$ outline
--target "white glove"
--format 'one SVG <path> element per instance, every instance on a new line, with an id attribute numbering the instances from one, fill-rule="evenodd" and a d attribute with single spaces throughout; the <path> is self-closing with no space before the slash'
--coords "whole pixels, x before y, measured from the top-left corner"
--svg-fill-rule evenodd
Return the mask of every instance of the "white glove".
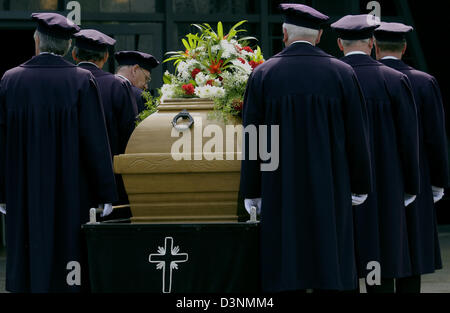
<path id="1" fill-rule="evenodd" d="M 0 204 L 0 213 L 6 215 L 6 204 Z"/>
<path id="2" fill-rule="evenodd" d="M 244 202 L 245 204 L 245 208 L 249 215 L 251 213 L 251 209 L 252 207 L 256 207 L 257 209 L 257 214 L 260 215 L 261 213 L 262 198 L 259 198 L 255 199 L 245 199 Z"/>
<path id="3" fill-rule="evenodd" d="M 101 217 L 105 217 L 109 215 L 113 212 L 112 204 L 101 204 L 100 206 L 99 204 L 99 209 L 103 209 L 103 211 L 101 215 Z"/>
<path id="4" fill-rule="evenodd" d="M 360 195 L 352 194 L 352 205 L 354 206 L 358 206 L 362 204 L 367 200 L 368 196 L 369 195 Z"/>
<path id="5" fill-rule="evenodd" d="M 411 203 L 415 201 L 416 197 L 417 196 L 413 195 L 405 194 L 404 201 L 404 206 L 406 207 L 411 204 Z"/>
<path id="6" fill-rule="evenodd" d="M 432 187 L 433 197 L 434 203 L 435 203 L 439 201 L 443 198 L 444 194 L 444 190 L 445 189 L 433 186 Z"/>

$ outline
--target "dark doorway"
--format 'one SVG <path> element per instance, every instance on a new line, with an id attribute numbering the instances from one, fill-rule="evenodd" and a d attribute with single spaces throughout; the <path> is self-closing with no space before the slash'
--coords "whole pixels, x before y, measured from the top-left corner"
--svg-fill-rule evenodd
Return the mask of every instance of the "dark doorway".
<path id="1" fill-rule="evenodd" d="M 0 29 L 0 38 L 2 38 L 3 45 L 1 50 L 0 48 L 0 77 L 3 77 L 3 75 L 6 71 L 19 65 L 25 62 L 30 59 L 34 55 L 35 51 L 33 35 L 35 30 L 18 30 Z"/>
<path id="2" fill-rule="evenodd" d="M 447 137 L 450 141 L 450 104 L 449 106 L 450 95 L 448 87 L 449 81 L 446 67 L 444 66 L 446 57 L 446 52 L 442 43 L 445 42 L 445 35 L 448 28 L 445 24 L 440 28 L 436 28 L 436 24 L 431 22 L 431 18 L 435 21 L 446 21 L 446 15 L 445 10 L 440 10 L 426 2 L 418 1 L 409 1 L 411 7 L 411 11 L 415 21 L 415 31 L 417 31 L 426 59 L 429 73 L 436 77 L 441 88 L 446 116 Z M 439 224 L 450 224 L 450 187 L 446 191 L 443 201 L 437 202 L 436 209 Z M 450 158 L 450 149 L 449 156 Z"/>

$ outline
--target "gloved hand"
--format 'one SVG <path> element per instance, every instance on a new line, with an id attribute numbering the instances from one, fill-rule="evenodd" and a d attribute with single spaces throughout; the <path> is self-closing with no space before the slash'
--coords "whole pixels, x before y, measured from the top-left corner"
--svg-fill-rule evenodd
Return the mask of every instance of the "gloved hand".
<path id="1" fill-rule="evenodd" d="M 443 198 L 444 194 L 444 190 L 445 189 L 433 186 L 432 187 L 433 197 L 434 203 L 435 203 L 439 201 Z"/>
<path id="2" fill-rule="evenodd" d="M 413 195 L 405 194 L 404 200 L 404 204 L 406 208 L 410 204 L 415 201 L 416 197 L 417 196 Z"/>
<path id="3" fill-rule="evenodd" d="M 245 199 L 244 202 L 246 211 L 250 214 L 251 213 L 251 209 L 252 207 L 256 207 L 257 209 L 257 214 L 260 215 L 261 213 L 262 198 L 259 198 L 255 199 Z"/>
<path id="4" fill-rule="evenodd" d="M 362 204 L 367 200 L 368 196 L 369 195 L 360 195 L 352 194 L 352 205 L 354 206 L 358 206 Z"/>
<path id="5" fill-rule="evenodd" d="M 101 217 L 105 217 L 109 215 L 113 212 L 112 204 L 101 204 L 100 206 L 99 204 L 99 209 L 103 209 L 103 211 L 101 215 Z"/>
<path id="6" fill-rule="evenodd" d="M 0 213 L 6 215 L 6 204 L 0 204 Z"/>

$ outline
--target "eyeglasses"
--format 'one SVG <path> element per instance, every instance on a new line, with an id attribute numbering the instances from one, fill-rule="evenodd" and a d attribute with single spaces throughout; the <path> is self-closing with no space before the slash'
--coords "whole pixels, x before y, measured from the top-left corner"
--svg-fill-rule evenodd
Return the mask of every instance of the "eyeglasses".
<path id="1" fill-rule="evenodd" d="M 147 75 L 144 70 L 140 67 L 139 68 L 142 72 L 144 75 L 145 79 L 145 83 L 148 84 L 151 82 L 151 74 Z"/>

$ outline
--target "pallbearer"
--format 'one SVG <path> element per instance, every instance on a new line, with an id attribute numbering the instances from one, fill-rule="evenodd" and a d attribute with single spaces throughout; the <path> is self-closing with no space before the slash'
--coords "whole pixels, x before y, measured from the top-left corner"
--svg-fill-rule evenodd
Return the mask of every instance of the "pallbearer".
<path id="1" fill-rule="evenodd" d="M 108 132 L 112 156 L 119 155 L 124 153 L 129 139 L 134 130 L 137 113 L 135 99 L 130 86 L 123 80 L 112 74 L 101 70 L 109 57 L 108 48 L 114 46 L 116 41 L 112 38 L 96 30 L 90 29 L 82 30 L 74 35 L 75 40 L 75 46 L 72 52 L 72 56 L 77 63 L 79 67 L 90 71 L 97 81 L 104 110 Z M 120 175 L 116 175 L 116 179 L 118 190 L 119 200 L 117 204 L 128 204 L 128 198 Z M 121 217 L 130 216 L 131 213 L 122 211 Z M 118 217 L 116 213 L 108 218 Z"/>
<path id="2" fill-rule="evenodd" d="M 135 95 L 138 108 L 138 113 L 141 113 L 146 108 L 144 99 L 142 96 L 142 92 L 148 89 L 151 78 L 151 73 L 152 69 L 158 66 L 159 62 L 156 58 L 149 54 L 137 51 L 121 51 L 114 54 L 119 66 L 116 74 L 123 79 L 131 83 L 133 92 Z"/>
<path id="3" fill-rule="evenodd" d="M 261 172 L 261 165 L 268 162 L 250 160 L 248 135 L 241 175 L 241 192 L 248 206 L 262 204 L 261 215 L 261 258 L 262 284 L 264 292 L 276 292 L 312 289 L 337 290 L 356 290 L 357 283 L 353 231 L 352 194 L 367 195 L 371 189 L 369 148 L 366 125 L 367 114 L 362 93 L 354 71 L 350 66 L 327 54 L 317 47 L 322 34 L 322 25 L 330 18 L 308 6 L 298 4 L 280 4 L 285 22 L 283 26 L 285 49 L 257 68 L 248 82 L 243 113 L 244 127 L 265 125 L 275 130 L 274 126 L 279 125 L 279 137 L 270 140 L 269 152 L 279 144 L 279 165 L 276 170 Z"/>
<path id="4" fill-rule="evenodd" d="M 89 221 L 89 209 L 105 203 L 109 204 L 117 200 L 116 189 L 104 117 L 96 82 L 91 73 L 62 59 L 71 46 L 70 36 L 80 29 L 63 16 L 53 13 L 33 13 L 32 18 L 39 24 L 35 36 L 36 56 L 27 62 L 7 72 L 0 82 L 0 199 L 0 203 L 6 203 L 7 270 L 6 275 L 6 289 L 12 292 L 76 292 L 88 288 L 87 265 L 82 254 L 81 225 Z"/>
<path id="5" fill-rule="evenodd" d="M 433 76 L 410 67 L 401 60 L 407 48 L 405 35 L 414 29 L 409 26 L 398 23 L 386 23 L 382 22 L 380 27 L 375 31 L 377 59 L 384 64 L 401 72 L 409 77 L 417 106 L 419 125 L 419 155 L 421 174 L 421 192 L 414 203 L 406 209 L 410 251 L 412 263 L 412 276 L 399 282 L 402 290 L 413 292 L 420 292 L 421 275 L 431 273 L 442 267 L 434 203 L 438 201 L 443 197 L 444 187 L 448 187 L 449 183 L 448 153 L 445 126 L 444 112 L 440 89 L 436 80 Z"/>
<path id="6" fill-rule="evenodd" d="M 411 275 L 411 265 L 406 224 L 405 209 L 419 192 L 420 185 L 419 176 L 418 133 L 416 109 L 408 77 L 371 58 L 374 41 L 373 37 L 374 31 L 380 25 L 373 15 L 348 15 L 330 26 L 337 31 L 339 48 L 346 55 L 342 60 L 354 68 L 363 91 L 368 109 L 373 185 L 373 190 L 365 203 L 354 208 L 357 263 L 360 277 L 365 278 L 369 273 L 367 266 L 372 261 L 378 261 L 381 268 L 382 286 L 367 286 L 368 292 L 394 292 L 394 278 L 403 278 Z"/>

